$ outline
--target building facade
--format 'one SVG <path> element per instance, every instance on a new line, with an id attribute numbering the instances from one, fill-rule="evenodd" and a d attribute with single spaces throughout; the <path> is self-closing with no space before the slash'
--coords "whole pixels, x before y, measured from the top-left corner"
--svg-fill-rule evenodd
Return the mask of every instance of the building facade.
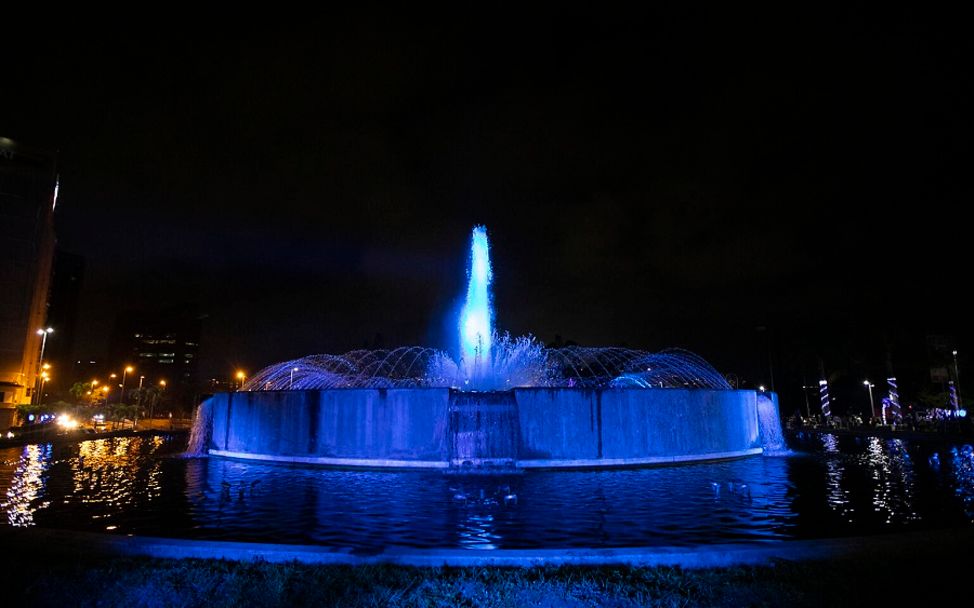
<path id="1" fill-rule="evenodd" d="M 35 395 L 39 375 L 43 337 L 36 332 L 46 326 L 48 301 L 55 245 L 54 225 L 53 221 L 57 194 L 57 183 L 55 155 L 25 147 L 9 139 L 0 137 L 0 430 L 9 427 L 13 422 L 16 405 L 32 402 Z M 47 339 L 56 339 L 53 332 Z"/>
<path id="2" fill-rule="evenodd" d="M 129 378 L 133 379 L 127 387 L 135 388 L 140 380 L 147 386 L 158 386 L 165 381 L 166 392 L 174 399 L 189 398 L 199 391 L 198 362 L 202 321 L 200 316 L 192 306 L 155 311 L 126 312 L 118 316 L 114 333 L 111 359 L 121 367 L 130 366 L 134 369 Z"/>

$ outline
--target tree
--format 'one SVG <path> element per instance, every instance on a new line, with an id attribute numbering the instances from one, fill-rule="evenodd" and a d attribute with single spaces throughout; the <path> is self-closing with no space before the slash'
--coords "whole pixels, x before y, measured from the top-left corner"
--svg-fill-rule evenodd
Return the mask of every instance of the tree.
<path id="1" fill-rule="evenodd" d="M 106 385 L 99 386 L 93 382 L 90 381 L 86 382 L 77 382 L 73 384 L 69 390 L 70 393 L 79 404 L 90 405 L 94 405 L 103 401 L 106 397 L 106 393 L 102 389 L 106 388 Z"/>
<path id="2" fill-rule="evenodd" d="M 155 387 L 149 387 L 144 389 L 144 393 L 141 397 L 141 403 L 143 408 L 147 408 L 149 412 L 150 425 L 154 414 L 154 410 L 161 400 L 162 396 L 162 389 Z"/>
<path id="3" fill-rule="evenodd" d="M 91 382 L 75 382 L 69 390 L 70 394 L 74 397 L 76 401 L 81 402 L 88 400 L 87 398 L 91 395 L 93 387 Z"/>
<path id="4" fill-rule="evenodd" d="M 108 406 L 108 410 L 110 418 L 113 422 L 113 430 L 117 429 L 118 423 L 125 419 L 133 420 L 133 428 L 134 426 L 134 421 L 138 415 L 139 407 L 137 404 L 129 404 L 122 403 L 118 404 L 112 404 Z"/>

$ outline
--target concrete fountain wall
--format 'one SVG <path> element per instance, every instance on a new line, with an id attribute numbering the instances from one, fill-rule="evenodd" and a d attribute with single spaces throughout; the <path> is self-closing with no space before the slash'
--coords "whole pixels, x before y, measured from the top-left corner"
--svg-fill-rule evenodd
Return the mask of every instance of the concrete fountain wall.
<path id="1" fill-rule="evenodd" d="M 776 396 L 747 390 L 670 389 L 570 389 L 526 388 L 494 393 L 463 393 L 444 388 L 422 389 L 348 389 L 219 393 L 201 405 L 202 443 L 211 455 L 250 459 L 343 466 L 410 468 L 447 468 L 452 466 L 513 465 L 523 468 L 596 467 L 627 466 L 730 458 L 762 453 L 762 431 L 757 410 L 778 409 Z"/>

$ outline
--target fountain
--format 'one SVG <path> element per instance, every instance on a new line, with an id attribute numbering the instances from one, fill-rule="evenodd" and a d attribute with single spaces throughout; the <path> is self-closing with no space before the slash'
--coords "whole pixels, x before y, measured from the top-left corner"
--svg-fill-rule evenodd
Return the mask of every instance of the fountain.
<path id="1" fill-rule="evenodd" d="M 594 468 L 645 465 L 736 458 L 784 448 L 775 394 L 735 389 L 703 359 L 682 349 L 653 352 L 620 348 L 546 348 L 531 336 L 515 337 L 495 331 L 490 289 L 493 278 L 486 228 L 478 226 L 472 232 L 466 296 L 458 321 L 459 342 L 456 357 L 442 350 L 422 347 L 354 351 L 340 355 L 313 355 L 268 366 L 252 377 L 240 391 L 215 395 L 200 405 L 192 440 L 195 452 L 232 458 L 351 467 L 429 468 L 459 471 L 505 471 L 535 468 Z"/>

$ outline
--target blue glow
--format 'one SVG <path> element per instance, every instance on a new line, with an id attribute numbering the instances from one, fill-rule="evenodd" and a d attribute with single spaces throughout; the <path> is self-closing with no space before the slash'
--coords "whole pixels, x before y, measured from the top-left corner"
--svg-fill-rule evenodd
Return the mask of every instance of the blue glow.
<path id="1" fill-rule="evenodd" d="M 466 294 L 457 319 L 459 358 L 435 349 L 422 347 L 401 347 L 390 350 L 357 350 L 340 355 L 320 354 L 274 364 L 261 370 L 239 389 L 245 391 L 320 390 L 336 388 L 381 388 L 448 387 L 465 391 L 497 391 L 520 387 L 538 387 L 687 388 L 732 389 L 726 379 L 701 357 L 678 349 L 669 349 L 658 353 L 614 347 L 584 347 L 546 348 L 532 336 L 511 337 L 508 333 L 495 333 L 491 286 L 493 276 L 486 227 L 478 225 L 472 229 Z"/>
<path id="2" fill-rule="evenodd" d="M 897 380 L 894 376 L 887 378 L 888 388 L 888 400 L 890 411 L 894 419 L 897 420 L 901 417 L 901 408 L 898 391 Z"/>
<path id="3" fill-rule="evenodd" d="M 485 226 L 477 226 L 472 230 L 470 264 L 468 270 L 468 284 L 466 298 L 459 319 L 460 349 L 461 357 L 467 360 L 480 359 L 489 360 L 490 356 L 493 327 L 493 314 L 490 290 L 490 285 L 493 279 L 489 255 L 489 247 Z"/>
<path id="4" fill-rule="evenodd" d="M 821 410 L 824 417 L 828 418 L 831 414 L 830 407 L 830 400 L 827 380 L 823 379 L 819 381 Z"/>

